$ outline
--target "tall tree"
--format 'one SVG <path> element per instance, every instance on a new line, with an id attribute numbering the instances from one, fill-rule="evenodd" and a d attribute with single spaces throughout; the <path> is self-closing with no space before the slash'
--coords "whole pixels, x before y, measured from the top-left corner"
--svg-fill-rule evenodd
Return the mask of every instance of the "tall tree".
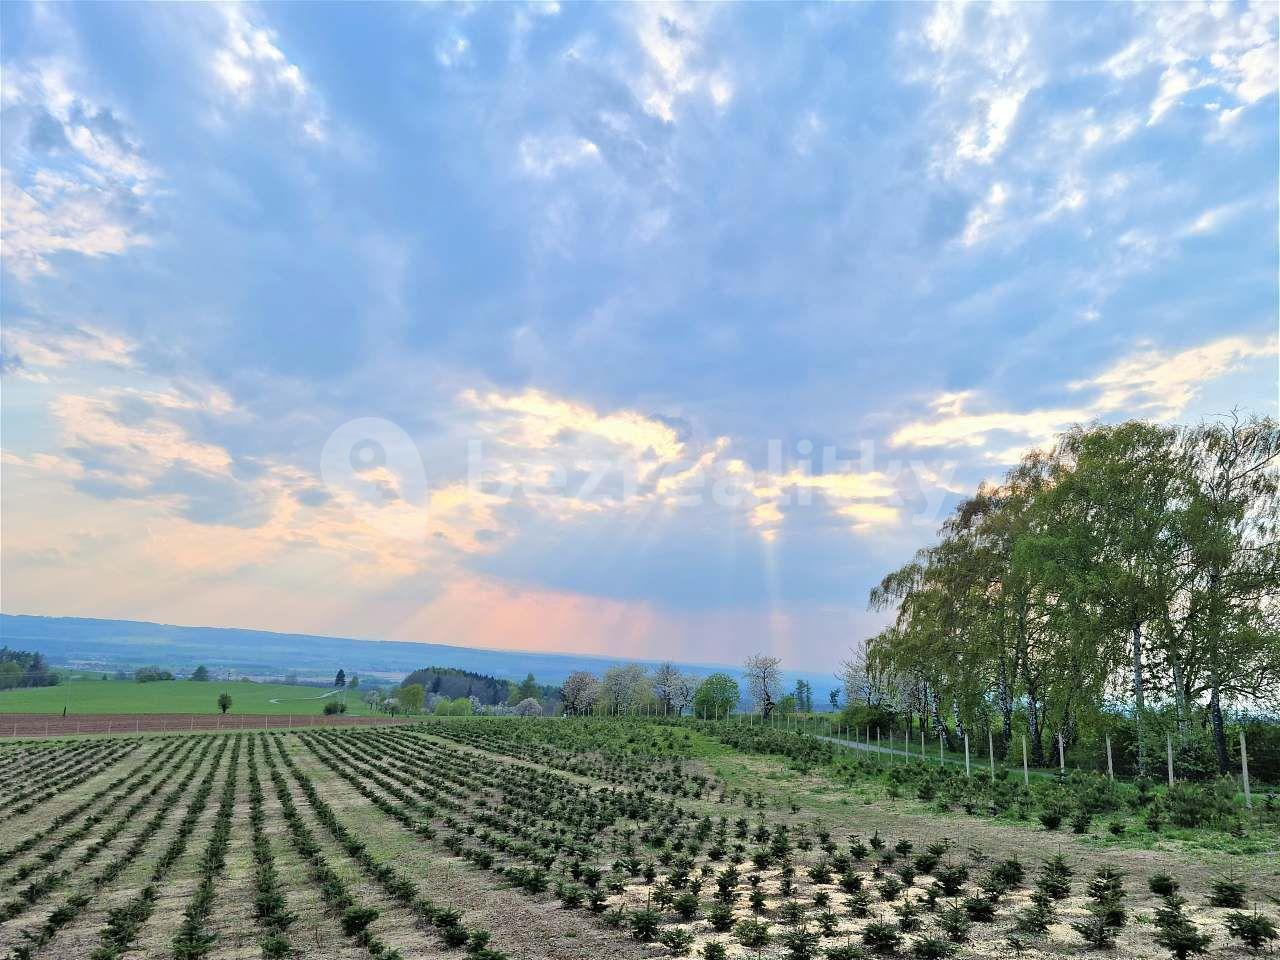
<path id="1" fill-rule="evenodd" d="M 591 713 L 599 699 L 601 687 L 600 682 L 594 675 L 584 671 L 576 671 L 569 676 L 561 687 L 561 697 L 565 714 L 582 715 Z"/>
<path id="2" fill-rule="evenodd" d="M 692 706 L 694 715 L 706 719 L 717 719 L 727 717 L 731 711 L 738 706 L 741 694 L 738 683 L 731 676 L 721 673 L 707 675 L 698 685 L 694 693 Z"/>
<path id="3" fill-rule="evenodd" d="M 744 675 L 749 697 L 767 720 L 776 706 L 776 698 L 781 684 L 780 659 L 766 654 L 754 654 L 747 658 L 744 667 Z"/>
<path id="4" fill-rule="evenodd" d="M 665 662 L 657 668 L 651 681 L 653 692 L 659 703 L 661 711 L 665 714 L 680 715 L 692 698 L 693 688 L 692 681 L 670 662 Z"/>
<path id="5" fill-rule="evenodd" d="M 1274 467 L 1280 455 L 1280 428 L 1272 418 L 1254 418 L 1244 421 L 1236 413 L 1225 420 L 1189 431 L 1185 439 L 1197 468 L 1193 527 L 1195 569 L 1200 573 L 1200 603 L 1189 605 L 1204 612 L 1198 635 L 1204 652 L 1204 683 L 1209 695 L 1209 717 L 1219 769 L 1224 773 L 1230 768 L 1221 706 L 1224 691 L 1255 698 L 1279 698 L 1280 692 L 1280 639 L 1277 635 L 1277 606 L 1280 602 L 1280 481 Z"/>

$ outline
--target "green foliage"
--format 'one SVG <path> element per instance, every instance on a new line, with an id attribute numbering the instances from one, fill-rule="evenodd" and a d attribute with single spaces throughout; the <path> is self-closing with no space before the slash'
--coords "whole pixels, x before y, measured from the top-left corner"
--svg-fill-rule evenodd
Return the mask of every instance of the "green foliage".
<path id="1" fill-rule="evenodd" d="M 175 679 L 172 673 L 157 666 L 147 666 L 136 669 L 134 673 L 134 678 L 137 683 L 148 683 L 160 681 L 169 681 Z"/>
<path id="2" fill-rule="evenodd" d="M 1225 924 L 1229 934 L 1233 938 L 1241 941 L 1255 953 L 1280 938 L 1275 922 L 1255 910 L 1251 913 L 1235 912 L 1226 915 Z"/>
<path id="3" fill-rule="evenodd" d="M 421 711 L 424 703 L 425 693 L 421 684 L 413 683 L 412 684 L 402 685 L 395 696 L 404 712 L 415 713 Z"/>
<path id="4" fill-rule="evenodd" d="M 718 718 L 727 716 L 739 706 L 741 695 L 738 682 L 728 675 L 721 673 L 714 673 L 703 679 L 695 689 L 692 704 L 692 710 L 695 717 L 708 718 Z"/>

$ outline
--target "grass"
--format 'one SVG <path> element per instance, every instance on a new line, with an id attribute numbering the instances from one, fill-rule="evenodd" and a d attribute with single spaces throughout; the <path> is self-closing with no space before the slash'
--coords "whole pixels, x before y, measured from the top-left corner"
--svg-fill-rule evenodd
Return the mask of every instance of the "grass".
<path id="1" fill-rule="evenodd" d="M 0 713 L 32 713 L 61 714 L 64 706 L 69 716 L 119 713 L 152 714 L 188 713 L 201 714 L 218 714 L 217 698 L 224 691 L 232 696 L 232 714 L 304 715 L 321 713 L 326 700 L 314 699 L 328 692 L 322 688 L 241 681 L 216 681 L 200 682 L 188 680 L 145 682 L 109 680 L 71 680 L 53 687 L 27 688 L 0 691 Z M 356 692 L 347 694 L 348 713 L 366 716 L 371 712 Z"/>

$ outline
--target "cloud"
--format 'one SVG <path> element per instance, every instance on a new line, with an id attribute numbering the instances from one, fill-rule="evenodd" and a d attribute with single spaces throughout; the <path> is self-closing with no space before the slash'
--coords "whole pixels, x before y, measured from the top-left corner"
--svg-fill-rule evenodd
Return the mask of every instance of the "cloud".
<path id="1" fill-rule="evenodd" d="M 1011 438 L 1033 446 L 1050 446 L 1055 436 L 1075 424 L 1114 415 L 1168 420 L 1178 416 L 1190 405 L 1205 384 L 1228 375 L 1254 359 L 1277 355 L 1277 340 L 1230 336 L 1172 354 L 1149 348 L 1133 354 L 1092 377 L 1068 384 L 1070 391 L 1091 395 L 1079 404 L 1026 411 L 996 410 L 969 412 L 975 393 L 941 395 L 932 403 L 935 417 L 910 422 L 894 430 L 888 440 L 893 447 L 988 447 L 997 438 L 1006 443 Z M 1025 447 L 1014 446 L 992 451 L 990 456 L 1004 462 L 1017 457 Z"/>
<path id="2" fill-rule="evenodd" d="M 105 364 L 116 367 L 125 368 L 133 366 L 137 345 L 129 338 L 90 326 L 75 326 L 62 330 L 16 327 L 9 323 L 2 332 L 3 354 L 26 368 L 60 369 L 87 364 Z"/>
<path id="3" fill-rule="evenodd" d="M 4 120 L 7 141 L 0 181 L 0 230 L 6 267 L 19 277 L 53 273 L 57 254 L 73 253 L 96 258 L 118 255 L 152 242 L 146 231 L 157 176 L 115 109 L 98 104 L 75 88 L 71 67 L 57 59 L 5 65 Z"/>
<path id="4" fill-rule="evenodd" d="M 213 52 L 210 67 L 222 91 L 241 109 L 263 109 L 290 117 L 307 140 L 322 142 L 328 138 L 328 123 L 325 108 L 318 94 L 312 89 L 301 68 L 290 60 L 278 45 L 275 31 L 257 22 L 254 11 L 245 4 L 233 3 L 219 7 L 223 20 L 223 35 L 221 43 Z"/>
<path id="5" fill-rule="evenodd" d="M 713 8 L 704 6 L 671 4 L 637 4 L 626 8 L 634 35 L 643 55 L 645 65 L 630 79 L 634 94 L 646 112 L 668 124 L 675 122 L 682 101 L 694 97 L 706 100 L 717 110 L 724 110 L 734 98 L 734 85 L 724 64 L 715 60 L 707 51 L 705 33 Z"/>
<path id="6" fill-rule="evenodd" d="M 1102 64 L 1102 69 L 1119 80 L 1129 80 L 1159 69 L 1158 87 L 1149 107 L 1147 125 L 1158 124 L 1193 91 L 1208 88 L 1235 101 L 1236 109 L 1256 103 L 1277 92 L 1277 61 L 1280 55 L 1277 45 L 1277 16 L 1273 5 L 1253 4 L 1242 6 L 1191 3 L 1134 8 L 1145 26 L 1132 41 Z"/>
<path id="7" fill-rule="evenodd" d="M 961 239 L 964 246 L 971 247 L 985 239 L 1001 218 L 1008 198 L 1008 192 L 1005 184 L 997 182 L 992 185 L 983 201 L 970 211 Z"/>
<path id="8" fill-rule="evenodd" d="M 452 32 L 437 43 L 435 50 L 436 61 L 443 67 L 450 69 L 469 62 L 471 45 L 467 37 L 458 32 Z"/>
<path id="9" fill-rule="evenodd" d="M 585 138 L 566 136 L 541 137 L 527 136 L 518 144 L 521 169 L 528 175 L 541 179 L 549 179 L 561 171 L 599 162 L 600 152 L 596 144 Z"/>

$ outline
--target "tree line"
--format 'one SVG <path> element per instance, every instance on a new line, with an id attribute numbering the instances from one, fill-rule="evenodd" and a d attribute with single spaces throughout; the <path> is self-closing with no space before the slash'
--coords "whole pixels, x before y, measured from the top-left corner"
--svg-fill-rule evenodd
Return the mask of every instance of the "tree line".
<path id="1" fill-rule="evenodd" d="M 37 652 L 18 650 L 2 646 L 0 650 L 0 690 L 19 688 L 25 688 L 58 685 L 60 676 L 50 668 L 43 655 Z"/>
<path id="2" fill-rule="evenodd" d="M 1004 750 L 1017 735 L 1027 737 L 1033 763 L 1042 763 L 1058 736 L 1068 746 L 1106 736 L 1122 742 L 1127 761 L 1142 774 L 1163 757 L 1166 735 L 1176 739 L 1181 762 L 1228 771 L 1233 744 L 1227 734 L 1227 712 L 1274 714 L 1280 702 L 1280 430 L 1273 418 L 1230 416 L 1211 423 L 1177 428 L 1138 421 L 1076 428 L 1060 436 L 1050 449 L 1030 452 L 998 483 L 982 485 L 943 522 L 937 539 L 871 590 L 870 606 L 893 612 L 894 621 L 845 664 L 845 686 L 853 701 L 886 711 L 909 728 L 915 722 L 947 740 L 974 730 L 992 730 Z"/>

